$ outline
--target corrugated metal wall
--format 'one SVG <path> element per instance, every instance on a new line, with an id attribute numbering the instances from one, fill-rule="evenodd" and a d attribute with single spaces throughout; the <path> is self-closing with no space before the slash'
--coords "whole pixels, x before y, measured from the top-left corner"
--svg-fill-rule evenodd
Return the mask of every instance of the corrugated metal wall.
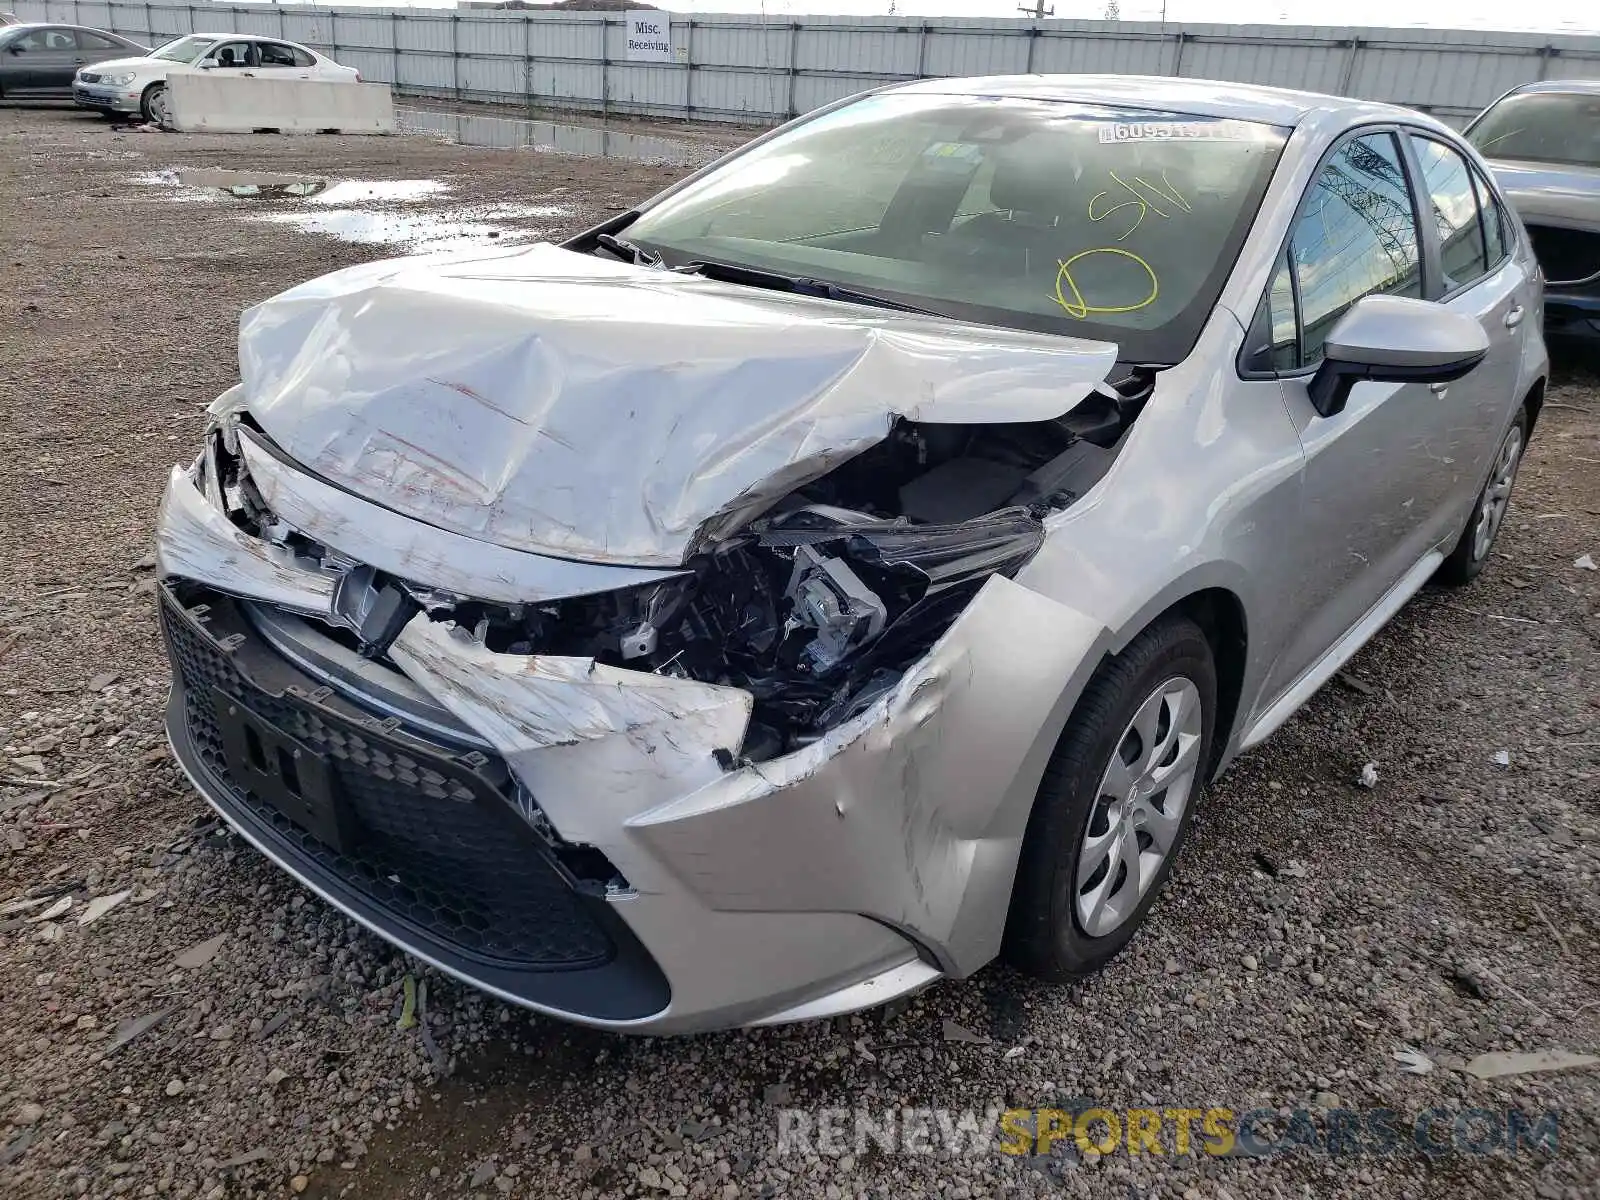
<path id="1" fill-rule="evenodd" d="M 55 20 L 106 28 L 152 44 L 194 30 L 270 34 L 311 45 L 406 93 L 633 114 L 772 123 L 866 88 L 910 78 L 1038 71 L 1169 74 L 1300 87 L 1412 105 L 1458 124 L 1503 91 L 1519 83 L 1545 78 L 1600 75 L 1600 37 L 1430 30 L 999 19 L 791 18 L 767 20 L 737 15 L 673 19 L 674 44 L 687 52 L 687 61 L 651 65 L 626 62 L 621 13 L 508 12 L 474 9 L 352 9 L 102 0 L 10 0 L 24 20 Z"/>

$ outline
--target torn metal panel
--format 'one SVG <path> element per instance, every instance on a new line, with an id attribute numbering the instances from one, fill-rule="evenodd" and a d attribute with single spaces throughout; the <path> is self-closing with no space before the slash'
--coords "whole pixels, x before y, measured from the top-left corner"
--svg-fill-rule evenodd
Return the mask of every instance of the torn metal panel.
<path id="1" fill-rule="evenodd" d="M 726 759 L 739 750 L 750 717 L 752 697 L 739 689 L 605 666 L 591 659 L 494 653 L 460 629 L 418 616 L 408 624 L 388 651 L 406 673 L 497 749 L 532 795 L 539 808 L 566 841 L 600 847 L 639 891 L 650 891 L 660 872 L 622 838 L 622 821 L 648 807 L 704 786 L 722 775 L 718 752 Z"/>
<path id="2" fill-rule="evenodd" d="M 465 536 L 519 550 L 646 566 L 678 566 L 698 545 L 732 531 L 788 492 L 885 438 L 895 417 L 937 423 L 1042 421 L 1062 415 L 1105 378 L 1116 360 L 1114 345 L 865 308 L 606 261 L 549 246 L 514 254 L 438 256 L 422 264 L 400 260 L 348 269 L 297 287 L 246 312 L 240 327 L 243 403 L 277 445 L 320 476 L 410 516 Z"/>
<path id="3" fill-rule="evenodd" d="M 613 591 L 672 578 L 680 572 L 580 563 L 506 548 L 427 525 L 332 486 L 287 465 L 269 451 L 253 431 L 238 425 L 234 430 L 251 478 L 274 515 L 301 533 L 367 565 L 432 588 L 502 603 L 536 603 L 551 599 Z"/>
<path id="4" fill-rule="evenodd" d="M 157 518 L 157 567 L 160 578 L 179 577 L 204 583 L 232 595 L 259 600 L 317 616 L 329 614 L 336 581 L 333 576 L 296 565 L 287 549 L 264 542 L 237 527 L 202 493 L 189 471 L 173 467 Z"/>
<path id="5" fill-rule="evenodd" d="M 853 984 L 751 1022 L 752 1026 L 773 1025 L 826 1019 L 878 1006 L 891 999 L 909 995 L 937 981 L 943 975 L 937 968 L 916 958 L 912 958 Z"/>
<path id="6" fill-rule="evenodd" d="M 713 909 L 850 911 L 868 914 L 908 930 L 972 969 L 992 955 L 1004 920 L 1016 854 L 1045 760 L 1107 634 L 1101 623 L 1002 577 L 992 577 L 929 655 L 866 712 L 792 755 L 733 771 L 695 792 L 632 817 L 627 827 Z"/>

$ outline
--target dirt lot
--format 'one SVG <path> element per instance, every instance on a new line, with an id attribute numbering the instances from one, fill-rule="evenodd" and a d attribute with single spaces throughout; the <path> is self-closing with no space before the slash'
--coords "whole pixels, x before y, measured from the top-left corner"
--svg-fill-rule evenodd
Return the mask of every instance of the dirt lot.
<path id="1" fill-rule="evenodd" d="M 119 131 L 68 110 L 0 110 L 0 710 L 0 1188 L 8 1196 L 762 1196 L 1411 1197 L 1600 1195 L 1600 1070 L 1581 1068 L 1481 1081 L 1462 1068 L 1487 1051 L 1600 1051 L 1600 574 L 1573 564 L 1600 551 L 1600 380 L 1572 366 L 1559 375 L 1524 469 L 1497 564 L 1465 593 L 1426 592 L 1291 724 L 1212 793 L 1153 925 L 1101 980 L 1045 990 L 996 967 L 899 1008 L 823 1025 L 672 1040 L 606 1037 L 509 1010 L 414 964 L 310 897 L 216 824 L 165 753 L 160 717 L 167 683 L 151 610 L 151 524 L 167 469 L 193 455 L 205 403 L 236 381 L 232 342 L 239 310 L 307 277 L 395 250 L 246 219 L 253 201 L 200 201 L 136 175 L 182 167 L 232 167 L 373 181 L 435 179 L 451 188 L 407 209 L 514 232 L 573 229 L 668 183 L 674 169 L 401 139 L 193 138 Z M 1273 1109 L 1278 1137 L 1320 1140 L 1280 1154 L 1174 1152 L 1099 1157 L 1062 1142 L 1053 1156 L 886 1152 L 872 1143 L 778 1153 L 779 1107 L 1081 1107 L 1087 1101 L 1114 1107 Z M 1386 1155 L 1328 1139 L 1327 1109 L 1394 1109 L 1400 1140 Z M 1535 1120 L 1556 1109 L 1556 1146 L 1484 1153 L 1511 1108 Z M 403 1030 L 397 1021 L 407 972 L 427 986 L 422 1024 Z M 1412 1120 L 1436 1108 L 1433 1136 L 1456 1145 L 1416 1146 Z M 1409 1046 L 1434 1065 L 1413 1075 L 1394 1056 Z M 1356 786 L 1365 763 L 1377 764 L 1376 787 Z"/>

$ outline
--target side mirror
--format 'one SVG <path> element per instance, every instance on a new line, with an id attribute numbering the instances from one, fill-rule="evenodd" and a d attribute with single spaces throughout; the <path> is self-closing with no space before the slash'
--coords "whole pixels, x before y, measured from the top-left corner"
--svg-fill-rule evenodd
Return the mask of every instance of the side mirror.
<path id="1" fill-rule="evenodd" d="M 1432 302 L 1388 295 L 1370 295 L 1362 298 L 1338 321 L 1324 343 L 1324 358 L 1308 385 L 1310 398 L 1319 415 L 1327 418 L 1342 411 L 1356 382 L 1449 382 L 1465 376 L 1483 359 L 1489 348 L 1488 338 L 1477 321 Z"/>
<path id="2" fill-rule="evenodd" d="M 26 49 L 22 46 L 17 44 L 13 44 L 7 47 L 8 52 L 13 55 L 20 55 L 24 53 Z"/>

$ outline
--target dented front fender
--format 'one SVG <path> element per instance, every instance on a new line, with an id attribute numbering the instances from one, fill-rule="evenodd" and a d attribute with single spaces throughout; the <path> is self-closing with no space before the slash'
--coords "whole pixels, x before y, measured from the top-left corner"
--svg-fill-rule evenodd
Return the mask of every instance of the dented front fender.
<path id="1" fill-rule="evenodd" d="M 932 651 L 870 709 L 792 755 L 725 770 L 749 720 L 750 698 L 742 690 L 612 668 L 581 660 L 496 654 L 467 636 L 418 616 L 390 650 L 405 672 L 496 747 L 562 837 L 600 848 L 643 895 L 688 890 L 709 910 L 862 914 L 898 929 L 931 951 L 953 974 L 974 970 L 996 954 L 1021 841 L 1041 774 L 1071 707 L 1108 640 L 1104 628 L 1085 615 L 999 576 L 990 578 Z"/>

